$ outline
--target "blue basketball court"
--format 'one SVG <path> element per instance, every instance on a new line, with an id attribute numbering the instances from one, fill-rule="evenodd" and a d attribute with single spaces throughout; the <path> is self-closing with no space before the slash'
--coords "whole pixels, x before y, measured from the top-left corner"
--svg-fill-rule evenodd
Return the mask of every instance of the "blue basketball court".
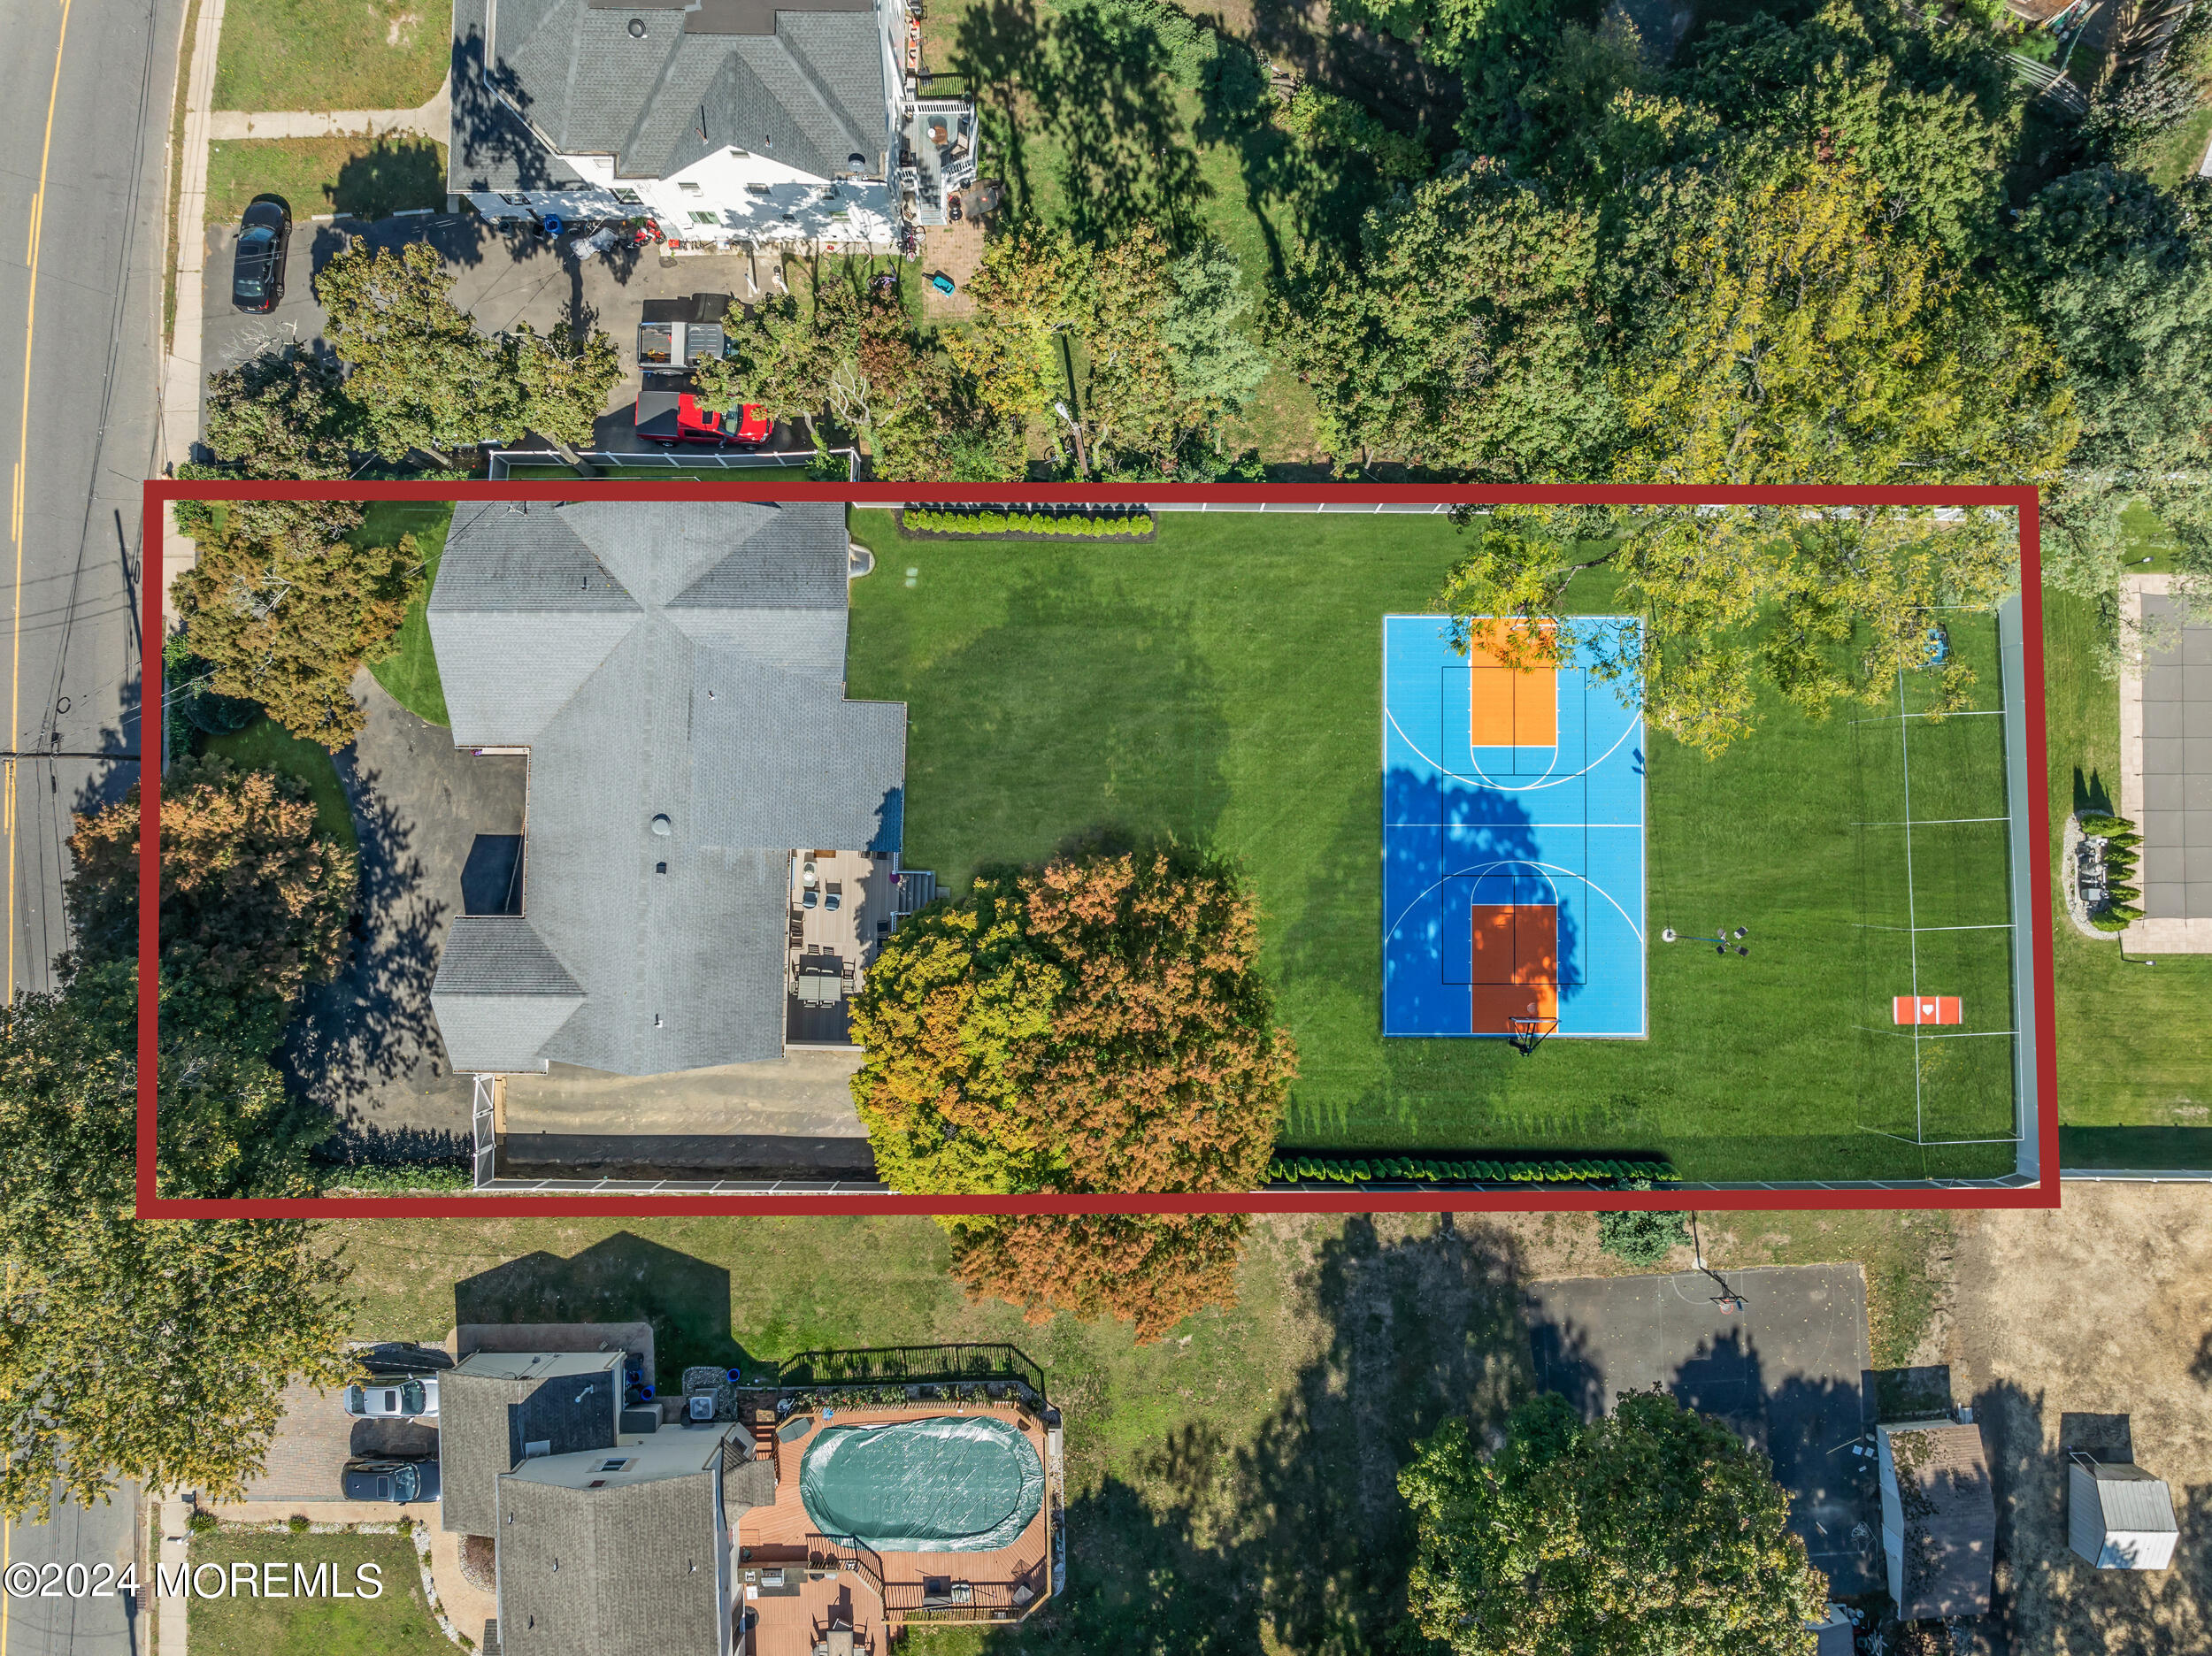
<path id="1" fill-rule="evenodd" d="M 1384 617 L 1384 1031 L 1386 1035 L 1632 1038 L 1646 1035 L 1644 742 L 1640 709 L 1624 705 L 1617 685 L 1594 679 L 1587 647 L 1570 648 L 1557 666 L 1523 670 L 1494 627 L 1462 656 L 1440 617 Z M 1628 617 L 1589 617 L 1613 632 L 1636 626 Z"/>

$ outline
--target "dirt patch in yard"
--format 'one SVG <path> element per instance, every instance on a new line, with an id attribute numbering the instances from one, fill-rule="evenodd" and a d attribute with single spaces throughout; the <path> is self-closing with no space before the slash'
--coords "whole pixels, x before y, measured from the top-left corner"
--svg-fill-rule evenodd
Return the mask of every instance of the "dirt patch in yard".
<path id="1" fill-rule="evenodd" d="M 1949 1360 L 1954 1399 L 1973 1405 L 1988 1444 L 1999 1514 L 1996 1626 L 1980 1633 L 1980 1648 L 2046 1656 L 2176 1656 L 2212 1648 L 2212 1204 L 2201 1185 L 2070 1184 L 2061 1210 L 1970 1215 L 1961 1219 Z M 2136 1462 L 2170 1484 L 2180 1532 L 2172 1568 L 2163 1572 L 2096 1571 L 2068 1549 L 2064 1448 L 2071 1445 Z"/>
<path id="2" fill-rule="evenodd" d="M 981 260 L 986 241 L 984 225 L 972 218 L 957 224 L 924 228 L 922 234 L 920 265 L 924 279 L 920 288 L 923 318 L 931 324 L 963 320 L 973 315 L 976 306 L 969 287 Z M 953 280 L 956 291 L 948 296 L 930 284 L 928 277 L 941 273 Z"/>

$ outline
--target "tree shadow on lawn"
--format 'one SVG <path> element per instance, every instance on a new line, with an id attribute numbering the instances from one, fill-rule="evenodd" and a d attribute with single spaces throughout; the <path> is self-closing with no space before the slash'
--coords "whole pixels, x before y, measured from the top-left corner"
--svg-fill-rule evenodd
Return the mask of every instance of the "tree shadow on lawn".
<path id="1" fill-rule="evenodd" d="M 1430 1233 L 1386 1242 L 1364 1215 L 1322 1245 L 1309 1277 L 1316 1309 L 1330 1326 L 1326 1345 L 1281 1397 L 1248 1444 L 1233 1445 L 1216 1425 L 1196 1418 L 1172 1428 L 1130 1467 L 1107 1471 L 1068 1504 L 1069 1591 L 1027 1625 L 987 1637 L 985 1651 L 1050 1652 L 1123 1649 L 1245 1652 L 1263 1648 L 1263 1628 L 1284 1648 L 1334 1656 L 1376 1651 L 1401 1616 L 1413 1523 L 1395 1483 L 1416 1443 L 1456 1415 L 1493 1431 L 1529 1383 L 1529 1339 L 1519 1314 L 1517 1250 L 1509 1237 L 1449 1216 Z M 1068 1414 L 1068 1445 L 1079 1468 L 1084 1422 L 1079 1408 Z"/>
<path id="2" fill-rule="evenodd" d="M 340 169 L 334 185 L 323 187 L 333 211 L 373 222 L 408 209 L 442 208 L 446 192 L 445 165 L 437 145 L 429 139 L 405 134 L 386 134 L 376 139 L 367 152 L 349 157 Z"/>
<path id="3" fill-rule="evenodd" d="M 913 862 L 936 857 L 941 878 L 955 889 L 977 869 L 1039 862 L 1071 837 L 1111 824 L 1136 840 L 1162 835 L 1200 847 L 1211 844 L 1228 795 L 1225 762 L 1233 736 L 1226 705 L 1233 693 L 1191 640 L 1198 620 L 1195 600 L 1130 591 L 1109 571 L 1087 571 L 1081 563 L 1112 556 L 1098 548 L 1057 553 L 1041 546 L 1019 549 L 1048 555 L 1006 598 L 1004 619 L 916 671 L 872 677 L 866 693 L 909 703 L 909 823 L 922 829 Z"/>
<path id="4" fill-rule="evenodd" d="M 1030 139 L 1041 134 L 1053 152 L 1069 228 L 1082 241 L 1104 242 L 1149 221 L 1177 248 L 1187 243 L 1200 228 L 1202 206 L 1209 194 L 1170 79 L 1168 51 L 1153 26 L 1130 18 L 1084 9 L 1042 19 L 1030 0 L 991 0 L 962 18 L 955 48 L 955 63 L 991 111 L 994 146 L 999 152 L 1017 214 L 1025 217 L 1037 210 Z"/>

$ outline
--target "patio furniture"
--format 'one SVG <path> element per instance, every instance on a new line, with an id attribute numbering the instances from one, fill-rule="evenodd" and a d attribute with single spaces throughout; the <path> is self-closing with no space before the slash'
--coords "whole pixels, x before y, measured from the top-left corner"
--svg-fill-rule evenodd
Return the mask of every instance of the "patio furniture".
<path id="1" fill-rule="evenodd" d="M 825 908 L 829 911 L 834 912 L 841 909 L 841 882 L 831 881 L 826 883 Z"/>
<path id="2" fill-rule="evenodd" d="M 828 1656 L 854 1656 L 855 1640 L 853 1629 L 846 1626 L 833 1626 L 829 1629 L 826 1642 Z"/>
<path id="3" fill-rule="evenodd" d="M 810 887 L 803 892 L 802 901 L 803 908 L 812 909 L 818 906 L 818 893 Z"/>

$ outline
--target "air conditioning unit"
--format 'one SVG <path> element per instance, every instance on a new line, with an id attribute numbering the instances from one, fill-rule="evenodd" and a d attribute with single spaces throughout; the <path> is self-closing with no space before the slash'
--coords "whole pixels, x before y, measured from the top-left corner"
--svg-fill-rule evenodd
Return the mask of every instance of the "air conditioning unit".
<path id="1" fill-rule="evenodd" d="M 715 1398 L 710 1394 L 700 1394 L 690 1397 L 687 1400 L 687 1413 L 690 1422 L 712 1422 L 715 1413 Z"/>

